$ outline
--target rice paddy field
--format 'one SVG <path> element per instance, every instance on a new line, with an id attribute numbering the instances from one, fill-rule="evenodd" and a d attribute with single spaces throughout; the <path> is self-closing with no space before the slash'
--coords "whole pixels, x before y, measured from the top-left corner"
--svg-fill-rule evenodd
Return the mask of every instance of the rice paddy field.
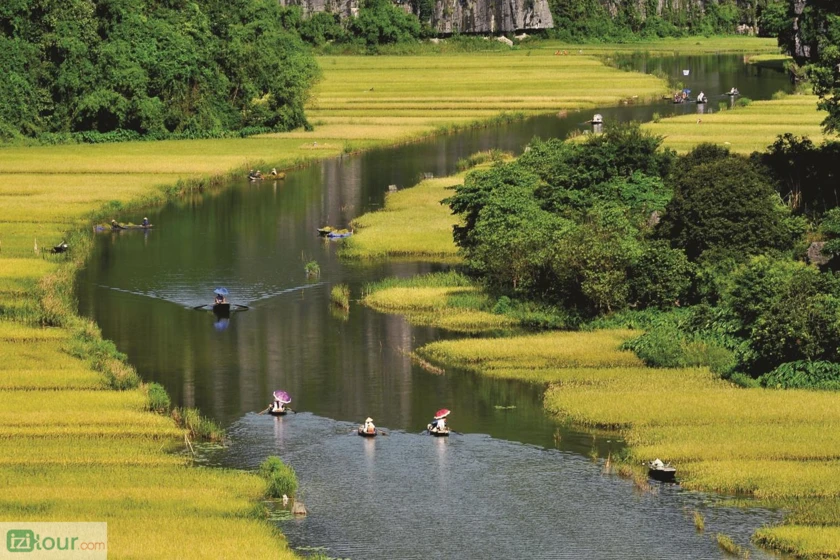
<path id="1" fill-rule="evenodd" d="M 826 139 L 820 125 L 827 114 L 816 110 L 817 97 L 809 95 L 790 95 L 774 100 L 754 102 L 746 106 L 704 115 L 687 115 L 663 119 L 658 122 L 644 123 L 643 128 L 664 137 L 664 145 L 684 154 L 702 141 L 729 146 L 732 152 L 745 154 L 765 150 L 781 132 L 789 132 L 799 136 L 809 136 L 816 144 Z"/>
<path id="2" fill-rule="evenodd" d="M 463 184 L 463 173 L 455 176 L 425 180 L 411 188 L 387 194 L 383 209 L 365 214 L 353 220 L 351 225 L 356 233 L 345 242 L 340 255 L 349 258 L 371 259 L 376 258 L 396 258 L 407 257 L 417 261 L 455 263 L 461 261 L 452 238 L 452 226 L 458 223 L 458 218 L 453 216 L 448 206 L 440 202 L 451 195 L 455 186 Z"/>
<path id="3" fill-rule="evenodd" d="M 509 329 L 517 326 L 518 322 L 511 318 L 491 312 L 492 301 L 484 292 L 475 286 L 465 277 L 455 272 L 447 272 L 402 279 L 392 278 L 367 286 L 362 302 L 366 305 L 381 312 L 404 314 L 412 324 L 434 326 L 455 331 L 476 333 L 486 331 Z"/>
<path id="4" fill-rule="evenodd" d="M 660 50 L 647 45 L 584 47 L 584 51 L 558 57 L 559 44 L 547 43 L 509 52 L 407 57 L 320 57 L 324 78 L 312 98 L 308 111 L 315 130 L 239 139 L 195 140 L 86 145 L 0 147 L 0 427 L 0 520 L 92 520 L 108 522 L 110 553 L 113 558 L 294 557 L 272 524 L 258 518 L 265 481 L 245 473 L 195 467 L 184 447 L 184 433 L 171 419 L 147 411 L 148 398 L 143 387 L 118 391 L 90 362 L 70 355 L 79 334 L 70 327 L 77 320 L 56 310 L 70 286 L 55 278 L 72 276 L 73 267 L 84 260 L 87 240 L 80 232 L 112 210 L 160 203 L 192 187 L 209 187 L 229 174 L 244 174 L 249 168 L 290 168 L 310 161 L 472 124 L 506 113 L 532 114 L 618 103 L 629 98 L 643 99 L 661 95 L 667 84 L 650 76 L 622 72 L 601 63 L 594 55 L 620 50 L 723 52 L 742 39 L 704 40 L 663 43 Z M 818 541 L 811 517 L 761 537 L 785 547 L 801 538 L 800 526 L 809 536 L 806 544 L 821 551 L 834 533 L 823 531 Z M 469 290 L 447 288 L 434 295 L 435 305 L 482 298 Z M 69 256 L 45 254 L 69 232 L 74 232 Z M 767 43 L 754 39 L 741 46 L 752 53 L 771 50 Z M 447 181 L 436 180 L 426 194 L 431 201 Z M 575 363 L 594 372 L 594 365 L 578 356 Z M 375 247 L 387 255 L 409 250 Z M 704 481 L 699 461 L 694 479 Z M 834 505 L 819 510 L 830 516 Z M 98 333 L 83 335 L 98 341 Z M 130 366 L 117 365 L 131 374 Z"/>
<path id="5" fill-rule="evenodd" d="M 550 48 L 505 51 L 414 56 L 347 56 L 318 58 L 324 73 L 308 113 L 319 134 L 346 139 L 349 130 L 387 130 L 396 127 L 409 136 L 417 136 L 456 126 L 465 126 L 495 117 L 501 113 L 514 113 L 525 116 L 567 110 L 614 105 L 627 98 L 641 100 L 661 97 L 668 85 L 653 76 L 624 72 L 603 64 L 597 57 L 585 55 L 556 56 Z"/>
<path id="6" fill-rule="evenodd" d="M 783 507 L 789 511 L 785 525 L 761 528 L 755 535 L 757 542 L 804 557 L 835 558 L 840 555 L 840 438 L 835 433 L 840 421 L 840 395 L 833 392 L 789 391 L 739 388 L 714 376 L 706 369 L 659 369 L 644 367 L 633 354 L 619 349 L 621 342 L 633 335 L 633 331 L 599 331 L 591 332 L 561 332 L 504 338 L 480 338 L 434 342 L 418 350 L 419 355 L 435 362 L 454 363 L 486 375 L 546 384 L 545 407 L 549 412 L 578 424 L 621 431 L 631 446 L 633 463 L 659 458 L 677 465 L 683 488 L 753 496 L 769 507 Z"/>

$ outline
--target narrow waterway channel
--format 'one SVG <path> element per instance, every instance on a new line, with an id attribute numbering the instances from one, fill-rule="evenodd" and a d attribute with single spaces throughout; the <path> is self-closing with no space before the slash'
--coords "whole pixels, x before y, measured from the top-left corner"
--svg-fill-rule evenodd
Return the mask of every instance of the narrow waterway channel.
<path id="1" fill-rule="evenodd" d="M 410 188 L 425 172 L 444 177 L 454 171 L 458 159 L 489 147 L 520 153 L 532 137 L 564 137 L 593 115 L 591 111 L 539 117 L 495 128 L 473 130 L 403 146 L 325 161 L 288 174 L 286 180 L 250 184 L 244 179 L 212 193 L 187 198 L 148 212 L 155 230 L 100 235 L 77 285 L 81 313 L 94 319 L 137 368 L 144 380 L 163 383 L 177 405 L 196 406 L 229 429 L 231 445 L 206 457 L 211 464 L 253 469 L 268 455 L 278 454 L 297 470 L 309 517 L 279 522 L 292 545 L 302 550 L 318 549 L 331 556 L 356 559 L 525 557 L 534 558 L 719 558 L 722 554 L 709 534 L 724 532 L 746 546 L 755 527 L 781 519 L 779 512 L 715 507 L 718 497 L 682 491 L 678 486 L 657 486 L 654 493 L 636 494 L 631 483 L 603 473 L 600 459 L 622 447 L 615 436 L 562 427 L 543 413 L 540 386 L 481 378 L 455 369 L 436 376 L 413 365 L 407 353 L 428 341 L 452 335 L 435 329 L 411 327 L 401 317 L 378 314 L 353 302 L 349 314 L 336 313 L 329 303 L 330 286 L 346 282 L 356 298 L 365 283 L 391 275 L 409 276 L 435 268 L 419 263 L 358 264 L 338 260 L 335 245 L 318 237 L 315 229 L 326 224 L 344 226 L 354 217 L 381 206 L 389 184 Z M 598 110 L 607 121 L 650 120 L 652 115 L 715 110 L 733 85 L 750 99 L 764 99 L 789 86 L 785 75 L 747 65 L 737 56 L 633 58 L 623 62 L 644 71 L 659 71 L 710 97 L 709 105 L 632 105 Z M 250 307 L 223 320 L 192 307 L 210 302 L 215 286 L 228 287 L 233 302 Z M 452 409 L 451 425 L 460 433 L 445 441 L 418 434 L 441 406 Z M 276 388 L 288 391 L 299 414 L 278 418 L 258 415 Z M 391 435 L 366 441 L 349 432 L 368 415 Z M 697 534 L 690 515 L 697 508 L 707 517 L 707 534 Z M 321 278 L 307 281 L 303 265 L 313 259 L 321 266 Z"/>

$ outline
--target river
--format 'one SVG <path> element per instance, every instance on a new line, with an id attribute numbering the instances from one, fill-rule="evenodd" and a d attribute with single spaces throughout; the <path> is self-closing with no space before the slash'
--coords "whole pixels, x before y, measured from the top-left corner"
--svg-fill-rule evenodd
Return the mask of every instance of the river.
<path id="1" fill-rule="evenodd" d="M 253 469 L 268 455 L 277 454 L 296 469 L 309 516 L 278 521 L 290 544 L 304 553 L 315 549 L 331 557 L 360 559 L 525 557 L 532 558 L 719 558 L 723 555 L 710 535 L 721 531 L 752 550 L 754 558 L 770 557 L 747 543 L 757 526 L 778 521 L 782 514 L 755 508 L 718 508 L 721 497 L 684 491 L 674 485 L 654 485 L 654 492 L 638 493 L 631 482 L 603 472 L 603 458 L 624 446 L 616 436 L 561 426 L 542 411 L 542 387 L 484 378 L 452 369 L 439 376 L 415 366 L 406 354 L 426 342 L 455 335 L 435 329 L 412 327 L 399 316 L 380 314 L 353 302 L 348 314 L 337 313 L 329 303 L 330 286 L 344 282 L 358 299 L 365 283 L 391 275 L 407 276 L 436 269 L 433 265 L 414 263 L 358 264 L 336 258 L 337 243 L 319 239 L 315 229 L 324 225 L 345 226 L 352 218 L 381 206 L 389 186 L 411 187 L 427 172 L 439 177 L 453 173 L 458 159 L 489 147 L 520 153 L 532 137 L 565 137 L 597 111 L 538 117 L 498 127 L 471 130 L 401 146 L 327 160 L 287 174 L 286 180 L 249 184 L 244 178 L 211 193 L 187 197 L 147 212 L 156 229 L 100 235 L 76 286 L 82 314 L 94 319 L 146 380 L 164 384 L 176 405 L 197 407 L 229 429 L 230 445 L 203 457 L 212 465 Z M 714 110 L 732 85 L 754 100 L 791 87 L 783 74 L 744 64 L 740 56 L 628 58 L 622 63 L 647 72 L 658 70 L 711 97 L 707 107 L 666 102 L 598 109 L 606 121 L 648 121 L 653 115 Z M 193 307 L 210 302 L 216 285 L 230 289 L 232 302 L 250 307 L 224 320 Z M 447 440 L 420 435 L 435 409 L 451 408 L 451 424 L 459 433 Z M 266 407 L 275 388 L 290 392 L 297 414 L 279 418 L 255 414 Z M 370 441 L 350 433 L 368 415 L 390 434 Z M 312 259 L 320 263 L 320 279 L 306 279 L 303 265 Z M 691 515 L 696 508 L 706 517 L 706 534 L 696 532 Z"/>

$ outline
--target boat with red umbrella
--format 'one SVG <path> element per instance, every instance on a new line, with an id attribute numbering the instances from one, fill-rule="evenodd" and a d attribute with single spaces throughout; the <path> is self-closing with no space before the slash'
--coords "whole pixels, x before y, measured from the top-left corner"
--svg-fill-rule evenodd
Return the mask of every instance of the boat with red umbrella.
<path id="1" fill-rule="evenodd" d="M 434 419 L 427 427 L 427 429 L 431 435 L 438 437 L 445 437 L 450 435 L 450 428 L 447 426 L 445 418 L 452 412 L 446 408 L 438 410 L 435 414 Z"/>
<path id="2" fill-rule="evenodd" d="M 278 416 L 286 415 L 290 409 L 287 406 L 292 400 L 288 393 L 284 391 L 274 391 L 273 394 L 274 400 L 269 408 L 269 412 L 271 415 Z"/>

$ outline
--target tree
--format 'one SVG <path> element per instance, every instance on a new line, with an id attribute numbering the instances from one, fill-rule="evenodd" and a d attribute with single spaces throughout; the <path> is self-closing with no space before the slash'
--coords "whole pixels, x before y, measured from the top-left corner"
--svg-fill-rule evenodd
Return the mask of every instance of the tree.
<path id="1" fill-rule="evenodd" d="M 420 35 L 421 31 L 420 21 L 414 15 L 407 13 L 389 0 L 363 0 L 358 16 L 348 21 L 347 26 L 350 33 L 359 38 L 367 45 L 371 47 L 380 45 L 415 41 Z"/>
<path id="2" fill-rule="evenodd" d="M 761 175 L 753 164 L 745 158 L 727 154 L 720 157 L 705 157 L 713 149 L 701 146 L 687 156 L 686 160 L 677 166 L 681 173 L 671 178 L 674 194 L 657 229 L 658 237 L 670 240 L 672 247 L 684 249 L 689 259 L 695 261 L 708 249 L 723 250 L 742 257 L 765 253 L 768 249 L 787 250 L 793 247 L 795 235 L 786 221 L 790 211 L 781 204 L 777 195 L 765 177 Z"/>
<path id="3" fill-rule="evenodd" d="M 779 39 L 780 45 L 801 64 L 807 64 L 807 72 L 810 80 L 813 84 L 814 93 L 820 97 L 818 108 L 827 111 L 828 115 L 822 124 L 827 133 L 840 131 L 840 4 L 835 0 L 808 0 L 808 2 L 790 2 L 786 26 L 780 30 Z"/>
<path id="4" fill-rule="evenodd" d="M 840 154 L 840 142 L 829 141 L 817 147 L 808 137 L 797 137 L 789 133 L 778 137 L 765 153 L 755 156 L 766 167 L 777 182 L 779 193 L 792 209 L 813 216 L 817 216 L 830 209 L 840 205 L 840 171 L 836 163 Z"/>

